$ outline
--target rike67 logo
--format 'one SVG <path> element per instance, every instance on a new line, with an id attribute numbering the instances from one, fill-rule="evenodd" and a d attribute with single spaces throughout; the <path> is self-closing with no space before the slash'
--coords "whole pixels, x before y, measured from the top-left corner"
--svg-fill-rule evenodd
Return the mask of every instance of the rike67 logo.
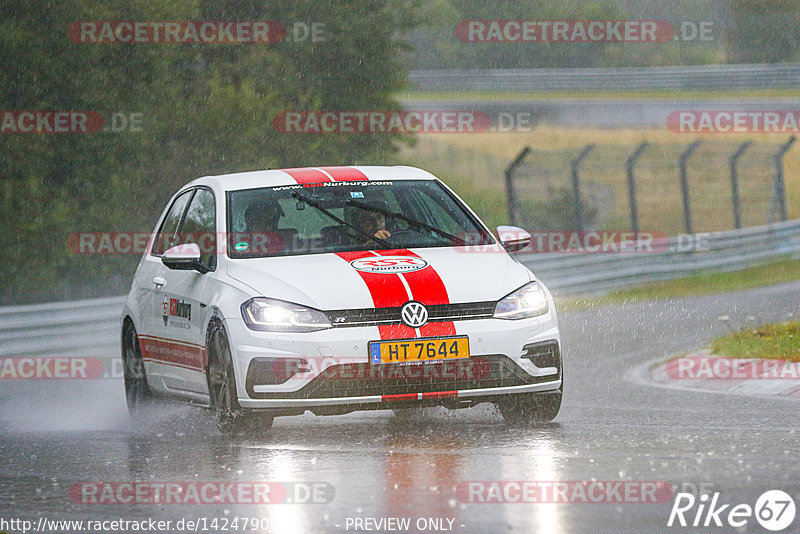
<path id="1" fill-rule="evenodd" d="M 780 490 L 769 490 L 760 495 L 753 506 L 744 503 L 733 505 L 729 503 L 724 504 L 720 503 L 720 493 L 715 491 L 712 495 L 704 494 L 697 497 L 691 493 L 677 493 L 669 518 L 667 526 L 716 527 L 730 526 L 739 529 L 744 529 L 749 522 L 754 518 L 762 528 L 771 531 L 782 531 L 791 525 L 795 519 L 796 509 L 794 501 L 790 495 Z"/>
<path id="2" fill-rule="evenodd" d="M 185 319 L 190 322 L 191 318 L 191 304 L 185 303 L 182 299 L 172 298 L 165 296 L 163 303 L 163 311 L 162 316 L 165 327 L 168 325 L 170 317 L 177 317 Z"/>

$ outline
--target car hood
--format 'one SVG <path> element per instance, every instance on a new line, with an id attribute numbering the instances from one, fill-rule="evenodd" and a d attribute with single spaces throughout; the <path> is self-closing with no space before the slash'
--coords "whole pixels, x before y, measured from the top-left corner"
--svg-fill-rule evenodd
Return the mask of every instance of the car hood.
<path id="1" fill-rule="evenodd" d="M 427 305 L 498 300 L 532 279 L 530 271 L 514 260 L 498 246 L 477 252 L 461 247 L 411 249 L 394 251 L 364 252 L 228 260 L 227 275 L 252 288 L 258 295 L 289 301 L 324 310 L 368 308 L 401 305 L 409 300 L 417 300 Z M 391 258 L 412 258 L 400 264 L 401 274 L 395 273 Z M 366 265 L 359 258 L 368 260 Z"/>

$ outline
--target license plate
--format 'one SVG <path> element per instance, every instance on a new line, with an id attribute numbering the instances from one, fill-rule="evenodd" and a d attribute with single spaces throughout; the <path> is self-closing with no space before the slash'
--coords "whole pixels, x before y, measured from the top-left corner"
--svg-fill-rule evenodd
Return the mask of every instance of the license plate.
<path id="1" fill-rule="evenodd" d="M 400 363 L 423 362 L 450 359 L 469 358 L 469 344 L 467 335 L 459 337 L 412 339 L 378 342 L 370 342 L 369 346 L 370 352 L 370 360 L 372 364 Z"/>

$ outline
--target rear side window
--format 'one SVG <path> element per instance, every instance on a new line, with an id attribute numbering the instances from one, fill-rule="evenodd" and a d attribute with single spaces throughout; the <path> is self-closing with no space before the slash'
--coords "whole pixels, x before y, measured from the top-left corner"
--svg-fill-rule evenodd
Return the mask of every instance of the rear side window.
<path id="1" fill-rule="evenodd" d="M 194 191 L 190 190 L 182 194 L 175 199 L 166 216 L 159 230 L 152 250 L 152 254 L 161 255 L 168 249 L 176 244 L 176 236 L 177 230 L 183 216 L 186 206 Z"/>

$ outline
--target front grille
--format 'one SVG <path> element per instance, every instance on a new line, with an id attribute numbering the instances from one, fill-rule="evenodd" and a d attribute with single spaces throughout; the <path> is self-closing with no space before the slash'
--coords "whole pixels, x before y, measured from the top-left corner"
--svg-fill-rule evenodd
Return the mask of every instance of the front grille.
<path id="1" fill-rule="evenodd" d="M 388 308 L 374 308 L 326 311 L 325 313 L 333 327 L 347 327 L 385 325 L 402 324 L 401 317 L 401 307 L 392 307 Z M 436 322 L 475 319 L 483 319 L 493 317 L 495 301 L 484 302 L 434 305 L 427 305 L 428 315 L 428 322 Z"/>
<path id="2" fill-rule="evenodd" d="M 281 392 L 255 393 L 249 382 L 248 393 L 253 399 L 326 398 L 435 392 L 523 385 L 552 380 L 554 376 L 534 377 L 529 375 L 513 361 L 504 355 L 483 355 L 457 360 L 411 364 L 390 364 L 374 365 L 367 363 L 352 363 L 335 365 L 328 368 L 297 392 Z"/>

